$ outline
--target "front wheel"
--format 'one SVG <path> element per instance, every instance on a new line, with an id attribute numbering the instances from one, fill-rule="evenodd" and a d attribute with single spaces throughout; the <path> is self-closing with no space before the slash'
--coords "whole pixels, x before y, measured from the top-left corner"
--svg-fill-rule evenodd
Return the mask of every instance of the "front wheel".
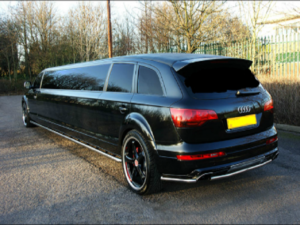
<path id="1" fill-rule="evenodd" d="M 30 124 L 30 119 L 28 110 L 27 106 L 25 102 L 23 102 L 22 105 L 22 117 L 23 123 L 25 127 L 32 127 L 34 126 L 31 122 Z"/>
<path id="2" fill-rule="evenodd" d="M 162 187 L 160 176 L 159 171 L 158 173 L 156 156 L 153 148 L 143 137 L 138 131 L 133 130 L 128 133 L 124 139 L 122 147 L 122 157 L 123 171 L 127 181 L 133 191 L 139 194 L 148 194 L 160 191 Z"/>

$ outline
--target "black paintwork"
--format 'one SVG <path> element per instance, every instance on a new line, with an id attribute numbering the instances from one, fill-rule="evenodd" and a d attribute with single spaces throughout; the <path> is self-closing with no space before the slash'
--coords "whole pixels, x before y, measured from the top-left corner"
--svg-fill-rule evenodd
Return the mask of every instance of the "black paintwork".
<path id="1" fill-rule="evenodd" d="M 64 133 L 98 147 L 120 157 L 123 138 L 129 130 L 136 129 L 150 142 L 158 157 L 159 170 L 163 174 L 171 176 L 193 176 L 197 169 L 199 174 L 206 169 L 222 165 L 227 165 L 266 153 L 277 147 L 277 142 L 267 146 L 265 143 L 268 138 L 278 135 L 273 124 L 273 113 L 263 111 L 264 103 L 271 99 L 269 93 L 260 85 L 260 94 L 246 95 L 234 98 L 203 100 L 191 98 L 183 86 L 182 82 L 176 74 L 180 68 L 189 69 L 189 65 L 195 66 L 190 60 L 202 60 L 206 58 L 225 59 L 229 60 L 232 58 L 203 55 L 189 54 L 150 54 L 143 55 L 120 57 L 92 62 L 47 69 L 43 71 L 66 69 L 81 66 L 85 67 L 91 65 L 121 63 L 131 63 L 135 65 L 132 93 L 106 92 L 108 77 L 105 82 L 103 91 L 46 89 L 42 88 L 31 88 L 22 98 L 28 105 L 31 119 L 42 125 Z M 209 121 L 197 128 L 175 128 L 170 113 L 170 107 L 190 109 L 210 109 L 216 112 L 219 119 L 215 121 Z M 155 70 L 159 77 L 164 94 L 162 96 L 137 94 L 137 77 L 139 64 Z M 236 108 L 242 105 L 251 105 L 251 110 L 248 114 L 256 114 L 258 125 L 254 127 L 248 127 L 238 130 L 228 130 L 226 122 L 227 118 L 240 116 Z M 176 154 L 194 154 L 214 152 L 220 150 L 225 151 L 227 156 L 209 160 L 200 160 L 189 162 L 177 161 Z M 249 61 L 243 60 L 244 64 L 249 66 Z M 277 158 L 278 151 L 271 156 Z M 120 108 L 126 108 L 125 112 Z"/>

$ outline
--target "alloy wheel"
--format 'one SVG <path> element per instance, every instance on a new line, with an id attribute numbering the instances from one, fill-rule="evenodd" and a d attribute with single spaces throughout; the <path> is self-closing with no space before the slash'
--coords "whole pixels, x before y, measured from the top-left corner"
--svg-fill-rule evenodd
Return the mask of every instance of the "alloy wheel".
<path id="1" fill-rule="evenodd" d="M 147 177 L 147 167 L 146 156 L 144 151 L 141 145 L 136 138 L 130 137 L 126 142 L 123 148 L 123 165 L 125 173 L 126 178 L 128 182 L 133 189 L 138 190 L 142 189 L 145 184 Z"/>
<path id="2" fill-rule="evenodd" d="M 26 122 L 28 117 L 28 113 L 27 108 L 25 103 L 23 103 L 22 108 L 22 119 L 25 126 L 27 126 L 27 122 Z"/>

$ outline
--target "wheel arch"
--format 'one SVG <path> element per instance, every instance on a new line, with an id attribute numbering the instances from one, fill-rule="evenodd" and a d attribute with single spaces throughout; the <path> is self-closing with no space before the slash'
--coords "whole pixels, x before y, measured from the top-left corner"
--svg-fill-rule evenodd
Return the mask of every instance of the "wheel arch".
<path id="1" fill-rule="evenodd" d="M 124 122 L 121 127 L 120 129 L 119 136 L 119 145 L 122 146 L 123 141 L 126 135 L 129 131 L 134 129 L 140 132 L 145 138 L 152 146 L 155 151 L 157 149 L 156 144 L 154 136 L 151 128 L 148 122 L 147 121 L 141 114 L 137 113 L 129 113 L 125 118 Z"/>

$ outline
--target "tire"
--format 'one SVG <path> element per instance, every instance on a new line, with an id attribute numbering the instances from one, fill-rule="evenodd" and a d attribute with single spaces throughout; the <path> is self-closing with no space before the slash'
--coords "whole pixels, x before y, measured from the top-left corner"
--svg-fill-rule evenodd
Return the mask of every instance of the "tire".
<path id="1" fill-rule="evenodd" d="M 138 194 L 143 195 L 158 192 L 162 189 L 162 184 L 160 178 L 160 174 L 157 168 L 157 156 L 155 151 L 145 138 L 136 130 L 132 130 L 128 132 L 123 141 L 122 150 L 122 165 L 124 174 L 127 181 L 132 191 Z"/>
<path id="2" fill-rule="evenodd" d="M 27 105 L 24 101 L 22 104 L 22 118 L 24 126 L 28 128 L 29 127 L 34 127 L 34 126 L 31 122 L 30 124 L 30 119 L 29 112 L 27 106 Z"/>

